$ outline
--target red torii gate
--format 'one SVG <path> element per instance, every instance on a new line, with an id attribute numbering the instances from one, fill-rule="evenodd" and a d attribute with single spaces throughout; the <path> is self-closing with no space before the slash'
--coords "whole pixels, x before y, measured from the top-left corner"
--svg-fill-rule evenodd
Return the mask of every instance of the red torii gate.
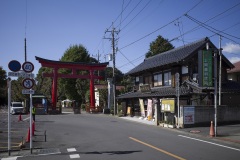
<path id="1" fill-rule="evenodd" d="M 94 63 L 76 62 L 72 62 L 56 61 L 44 59 L 39 57 L 35 56 L 36 60 L 38 60 L 40 64 L 41 62 L 42 67 L 46 67 L 53 68 L 53 73 L 43 73 L 42 77 L 51 77 L 53 78 L 52 89 L 52 109 L 54 110 L 56 109 L 57 95 L 57 79 L 60 78 L 73 78 L 90 79 L 90 108 L 95 108 L 95 101 L 94 84 L 94 80 L 97 79 L 103 79 L 103 77 L 99 76 L 97 76 L 93 74 L 95 70 L 104 70 L 109 63 L 108 62 L 104 63 Z M 58 73 L 58 69 L 61 69 L 59 68 L 65 68 L 73 70 L 71 74 L 62 74 Z M 81 75 L 77 74 L 77 70 L 87 70 L 91 73 L 88 75 Z"/>

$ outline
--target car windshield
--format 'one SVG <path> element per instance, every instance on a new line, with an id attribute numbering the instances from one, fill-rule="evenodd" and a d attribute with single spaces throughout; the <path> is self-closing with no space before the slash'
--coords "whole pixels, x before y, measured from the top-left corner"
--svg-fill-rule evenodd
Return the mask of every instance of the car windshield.
<path id="1" fill-rule="evenodd" d="M 13 107 L 22 107 L 22 104 L 18 103 L 17 104 L 13 104 Z"/>

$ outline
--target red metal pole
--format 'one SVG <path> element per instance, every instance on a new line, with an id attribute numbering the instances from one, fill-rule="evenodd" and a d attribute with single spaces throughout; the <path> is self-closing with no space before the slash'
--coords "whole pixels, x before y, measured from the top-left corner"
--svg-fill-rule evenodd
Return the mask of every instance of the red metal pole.
<path id="1" fill-rule="evenodd" d="M 94 109 L 95 107 L 95 100 L 94 85 L 93 70 L 90 70 L 90 108 Z"/>
<path id="2" fill-rule="evenodd" d="M 58 72 L 58 68 L 54 68 L 53 73 L 53 77 L 52 92 L 52 110 L 56 110 L 57 95 L 57 80 L 58 76 L 57 78 L 58 74 L 57 76 Z"/>

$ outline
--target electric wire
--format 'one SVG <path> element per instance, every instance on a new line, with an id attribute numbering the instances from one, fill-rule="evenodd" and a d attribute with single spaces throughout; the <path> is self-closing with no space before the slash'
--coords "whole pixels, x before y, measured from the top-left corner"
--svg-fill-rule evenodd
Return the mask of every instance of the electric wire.
<path id="1" fill-rule="evenodd" d="M 122 30 L 128 26 L 141 12 L 149 5 L 152 0 L 149 0 L 147 4 L 133 17 L 122 29 Z"/>
<path id="2" fill-rule="evenodd" d="M 240 38 L 233 36 L 224 32 L 218 30 L 210 26 L 206 25 L 206 24 L 201 22 L 194 18 L 188 15 L 185 15 L 185 16 L 194 22 L 200 25 L 206 29 L 210 31 L 219 35 L 221 34 L 217 33 L 219 32 L 228 36 L 233 37 L 237 39 L 240 39 Z M 223 35 L 221 35 L 223 37 L 237 44 L 240 44 L 240 43 L 237 42 Z"/>
<path id="3" fill-rule="evenodd" d="M 123 23 L 130 15 L 137 7 L 142 1 L 142 0 L 137 3 L 137 4 L 128 14 L 122 21 Z M 117 29 L 118 27 L 121 28 L 119 26 L 121 26 L 121 22 L 119 25 L 117 25 Z"/>
<path id="4" fill-rule="evenodd" d="M 113 22 L 108 28 L 107 30 L 109 30 L 112 26 L 118 19 L 121 15 L 124 10 L 125 12 L 125 10 L 129 5 L 132 1 L 133 0 L 130 0 L 122 11 Z"/>
<path id="5" fill-rule="evenodd" d="M 125 59 L 134 66 L 137 66 L 131 62 L 121 51 L 122 50 L 118 50 Z"/>
<path id="6" fill-rule="evenodd" d="M 198 24 L 199 24 L 205 28 L 209 30 L 215 33 L 218 32 L 219 32 L 228 36 L 238 39 L 240 39 L 240 38 L 229 34 L 214 28 L 208 25 L 207 24 L 200 21 L 195 18 L 194 18 L 191 16 L 186 14 L 185 16 L 193 21 Z M 216 30 L 214 31 L 211 30 Z"/>
<path id="7" fill-rule="evenodd" d="M 180 16 L 171 21 L 163 26 L 160 27 L 153 31 L 138 39 L 134 41 L 129 44 L 124 46 L 125 47 L 120 48 L 120 50 L 124 48 L 128 47 L 134 44 L 139 41 L 140 41 L 145 38 L 162 29 L 171 24 L 175 21 L 179 19 L 184 16 L 184 14 Z M 185 14 L 188 13 L 198 6 L 202 1 L 202 0 L 199 2 L 186 12 L 185 13 Z"/>

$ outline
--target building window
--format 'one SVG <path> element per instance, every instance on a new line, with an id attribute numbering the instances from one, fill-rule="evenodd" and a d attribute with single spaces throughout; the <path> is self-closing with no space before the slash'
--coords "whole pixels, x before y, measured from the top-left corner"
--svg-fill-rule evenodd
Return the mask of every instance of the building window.
<path id="1" fill-rule="evenodd" d="M 149 84 L 151 88 L 152 86 L 152 76 L 148 76 L 144 77 L 144 84 Z"/>
<path id="2" fill-rule="evenodd" d="M 137 82 L 139 82 L 139 77 L 136 77 L 135 80 Z"/>
<path id="3" fill-rule="evenodd" d="M 156 73 L 158 74 L 154 74 L 154 87 L 158 86 L 162 86 L 162 73 Z"/>
<path id="4" fill-rule="evenodd" d="M 187 74 L 188 72 L 188 67 L 186 66 L 182 66 L 182 74 Z"/>
<path id="5" fill-rule="evenodd" d="M 171 72 L 164 72 L 164 86 L 171 86 Z"/>

